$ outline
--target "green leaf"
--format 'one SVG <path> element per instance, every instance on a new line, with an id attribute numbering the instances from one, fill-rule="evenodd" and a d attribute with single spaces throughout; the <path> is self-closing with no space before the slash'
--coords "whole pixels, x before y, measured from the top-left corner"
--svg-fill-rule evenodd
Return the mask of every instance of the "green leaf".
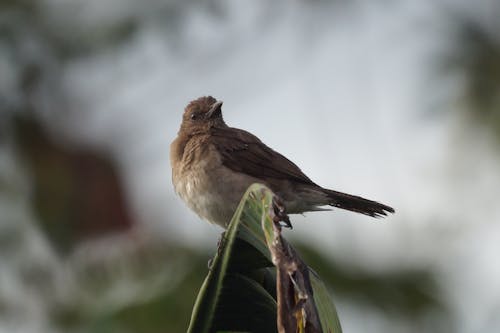
<path id="1" fill-rule="evenodd" d="M 324 285 L 299 257 L 293 248 L 281 237 L 281 227 L 274 222 L 274 194 L 263 185 L 253 184 L 244 195 L 223 237 L 208 274 L 200 290 L 194 306 L 188 332 L 202 333 L 207 332 L 282 332 L 291 330 L 301 332 L 341 332 L 337 314 Z"/>
<path id="2" fill-rule="evenodd" d="M 314 291 L 314 299 L 319 315 L 323 332 L 342 332 L 339 319 L 333 302 L 329 293 L 324 283 L 320 279 L 316 273 L 310 269 L 310 274 L 312 287 Z"/>

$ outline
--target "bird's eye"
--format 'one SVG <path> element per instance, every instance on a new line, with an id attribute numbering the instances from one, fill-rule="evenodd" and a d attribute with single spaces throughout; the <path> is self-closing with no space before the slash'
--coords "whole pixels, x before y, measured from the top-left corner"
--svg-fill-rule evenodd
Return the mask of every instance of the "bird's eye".
<path id="1" fill-rule="evenodd" d="M 199 114 L 196 112 L 192 112 L 190 116 L 191 120 L 196 120 L 198 118 Z"/>

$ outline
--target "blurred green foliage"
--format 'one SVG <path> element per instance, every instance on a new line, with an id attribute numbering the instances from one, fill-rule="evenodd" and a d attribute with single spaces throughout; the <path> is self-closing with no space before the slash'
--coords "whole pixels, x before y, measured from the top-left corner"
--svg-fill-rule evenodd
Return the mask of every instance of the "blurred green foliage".
<path id="1" fill-rule="evenodd" d="M 102 310 L 100 306 L 98 311 L 91 305 L 80 304 L 78 298 L 69 304 L 54 307 L 52 315 L 57 327 L 63 331 L 103 333 L 120 332 L 154 333 L 159 332 L 184 332 L 188 326 L 192 307 L 199 288 L 207 271 L 207 264 L 209 257 L 203 252 L 198 252 L 180 245 L 169 244 L 168 246 L 162 245 L 155 249 L 155 246 L 146 245 L 139 260 L 146 254 L 153 252 L 154 256 L 150 260 L 150 265 L 159 265 L 163 262 L 169 267 L 171 261 L 178 261 L 183 268 L 178 271 L 174 270 L 162 278 L 162 283 L 155 289 L 153 294 L 143 299 L 143 295 L 139 293 L 136 299 L 116 307 L 110 306 Z M 147 283 L 147 274 L 164 274 L 152 271 L 149 265 L 142 265 L 140 261 L 126 260 L 133 267 L 134 262 L 142 272 L 135 279 L 138 284 Z M 93 290 L 98 284 L 102 288 L 109 288 L 117 277 L 111 272 L 108 276 L 107 281 L 104 285 L 101 278 L 91 278 L 86 281 L 87 289 Z"/>
<path id="2" fill-rule="evenodd" d="M 454 12 L 450 13 L 450 23 L 453 28 L 452 38 L 448 42 L 449 44 L 438 64 L 438 73 L 453 74 L 460 74 L 463 79 L 463 90 L 460 98 L 465 107 L 461 108 L 469 115 L 468 120 L 475 121 L 485 128 L 491 129 L 500 141 L 500 29 L 498 29 L 498 18 L 500 14 L 500 6 L 491 5 L 489 14 L 492 20 L 479 21 Z"/>
<path id="3" fill-rule="evenodd" d="M 297 246 L 305 260 L 314 268 L 331 289 L 335 295 L 360 302 L 366 303 L 393 316 L 403 316 L 415 319 L 431 311 L 445 311 L 445 305 L 440 301 L 439 288 L 431 271 L 420 269 L 401 271 L 376 273 L 364 271 L 338 262 L 326 255 L 309 244 L 299 243 Z"/>

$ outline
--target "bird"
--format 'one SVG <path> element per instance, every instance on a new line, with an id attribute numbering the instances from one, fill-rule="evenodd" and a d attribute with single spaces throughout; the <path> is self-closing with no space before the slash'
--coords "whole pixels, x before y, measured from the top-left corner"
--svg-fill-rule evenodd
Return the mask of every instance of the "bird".
<path id="1" fill-rule="evenodd" d="M 184 110 L 182 120 L 178 134 L 170 146 L 170 159 L 172 171 L 172 180 L 175 191 L 187 205 L 193 211 L 203 220 L 227 228 L 236 209 L 243 195 L 251 184 L 260 183 L 270 188 L 281 203 L 287 214 L 301 214 L 305 212 L 329 210 L 334 207 L 374 217 L 383 217 L 395 212 L 393 208 L 384 204 L 357 196 L 321 187 L 304 174 L 298 166 L 281 154 L 266 145 L 256 136 L 244 130 L 227 126 L 223 118 L 222 111 L 222 102 L 211 96 L 203 96 L 188 103 Z"/>

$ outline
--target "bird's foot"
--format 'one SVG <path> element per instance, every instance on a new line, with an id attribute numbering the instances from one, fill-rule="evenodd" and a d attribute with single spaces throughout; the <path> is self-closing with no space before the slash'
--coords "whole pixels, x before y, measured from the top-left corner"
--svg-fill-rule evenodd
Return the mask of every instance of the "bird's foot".
<path id="1" fill-rule="evenodd" d="M 226 231 L 223 231 L 220 235 L 218 240 L 217 243 L 217 254 L 220 254 L 221 249 L 223 246 L 225 239 L 225 237 Z"/>
<path id="2" fill-rule="evenodd" d="M 212 258 L 210 258 L 207 264 L 208 265 L 208 269 L 211 270 L 215 257 L 219 255 L 221 252 L 225 239 L 225 231 L 223 231 L 219 237 L 218 241 L 217 242 L 217 251 L 216 255 Z"/>
<path id="3" fill-rule="evenodd" d="M 286 213 L 285 207 L 282 200 L 278 196 L 274 195 L 273 197 L 272 206 L 274 215 L 273 216 L 273 220 L 275 224 L 288 228 L 293 229 L 293 227 L 287 214 Z"/>

